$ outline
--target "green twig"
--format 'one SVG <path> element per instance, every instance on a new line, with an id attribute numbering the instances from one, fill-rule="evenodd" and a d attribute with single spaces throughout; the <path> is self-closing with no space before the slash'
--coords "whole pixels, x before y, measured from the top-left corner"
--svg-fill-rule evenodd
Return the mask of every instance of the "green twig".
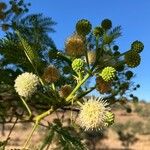
<path id="1" fill-rule="evenodd" d="M 80 106 L 84 105 L 79 101 L 77 101 L 77 104 Z"/>
<path id="2" fill-rule="evenodd" d="M 10 138 L 10 136 L 18 120 L 18 117 L 17 117 L 14 123 L 13 124 L 13 125 L 10 130 L 6 140 L 5 141 L 6 145 L 7 144 Z"/>
<path id="3" fill-rule="evenodd" d="M 50 109 L 43 113 L 39 115 L 34 118 L 35 122 L 35 123 L 26 141 L 23 147 L 23 149 L 27 149 L 26 148 L 28 145 L 32 137 L 34 132 L 38 126 L 41 120 L 52 113 L 54 111 L 53 108 L 50 108 Z"/>
<path id="4" fill-rule="evenodd" d="M 117 56 L 115 56 L 109 59 L 107 59 L 103 62 L 111 61 L 110 60 L 119 58 L 120 57 L 128 53 L 128 52 L 131 50 L 127 51 Z"/>
<path id="5" fill-rule="evenodd" d="M 32 115 L 32 113 L 29 107 L 25 101 L 22 97 L 20 97 L 23 103 L 27 110 L 29 114 L 29 119 Z"/>
<path id="6" fill-rule="evenodd" d="M 27 149 L 26 148 L 32 137 L 34 132 L 38 126 L 38 122 L 36 122 L 31 131 L 23 147 L 23 149 Z"/>
<path id="7" fill-rule="evenodd" d="M 70 94 L 66 99 L 66 101 L 70 101 L 73 97 L 76 92 L 81 86 L 91 75 L 88 73 L 81 82 L 79 82 L 72 92 Z"/>
<path id="8" fill-rule="evenodd" d="M 85 91 L 78 96 L 78 100 L 79 99 L 83 97 L 94 90 L 96 87 L 95 85 L 94 87 L 92 87 L 89 89 Z"/>
<path id="9" fill-rule="evenodd" d="M 51 84 L 53 90 L 56 91 L 56 88 L 54 83 Z"/>

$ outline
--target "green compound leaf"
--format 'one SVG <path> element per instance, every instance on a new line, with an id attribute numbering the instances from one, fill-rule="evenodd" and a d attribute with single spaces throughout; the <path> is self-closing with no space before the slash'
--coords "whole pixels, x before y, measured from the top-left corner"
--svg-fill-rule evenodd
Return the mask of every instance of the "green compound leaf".
<path id="1" fill-rule="evenodd" d="M 38 65 L 40 64 L 38 64 L 39 62 L 39 58 L 37 52 L 33 49 L 32 48 L 29 44 L 26 39 L 24 39 L 18 31 L 16 31 L 17 35 L 18 35 L 19 39 L 20 40 L 22 45 L 24 49 L 24 52 L 28 59 L 32 65 L 34 67 Z"/>
<path id="2" fill-rule="evenodd" d="M 63 146 L 63 150 L 71 150 L 69 149 L 74 150 L 86 150 L 87 148 L 81 143 L 80 138 L 75 136 L 71 134 L 70 133 L 68 130 L 62 127 L 57 124 L 53 126 L 54 130 L 58 133 L 61 144 Z"/>
<path id="3" fill-rule="evenodd" d="M 39 150 L 43 150 L 47 145 L 51 143 L 55 134 L 53 128 L 50 128 L 47 135 L 44 140 Z"/>

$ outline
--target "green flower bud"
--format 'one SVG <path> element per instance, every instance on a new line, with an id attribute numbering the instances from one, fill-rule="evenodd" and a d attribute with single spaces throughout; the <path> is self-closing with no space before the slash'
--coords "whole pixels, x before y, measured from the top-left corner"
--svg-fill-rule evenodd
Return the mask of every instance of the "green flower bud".
<path id="1" fill-rule="evenodd" d="M 133 98 L 134 97 L 133 94 L 130 94 L 130 97 Z"/>
<path id="2" fill-rule="evenodd" d="M 105 67 L 100 74 L 100 75 L 103 79 L 103 80 L 107 82 L 111 81 L 115 78 L 116 74 L 116 72 L 115 68 L 111 67 Z"/>
<path id="3" fill-rule="evenodd" d="M 95 27 L 93 31 L 93 33 L 97 38 L 97 36 L 101 37 L 102 36 L 104 32 L 102 28 L 100 27 Z"/>
<path id="4" fill-rule="evenodd" d="M 135 41 L 131 44 L 131 49 L 136 52 L 139 53 L 143 51 L 144 47 L 143 43 L 137 40 Z"/>
<path id="5" fill-rule="evenodd" d="M 7 7 L 6 3 L 2 2 L 0 2 L 0 10 L 4 9 L 8 8 Z"/>
<path id="6" fill-rule="evenodd" d="M 85 36 L 90 33 L 91 29 L 92 29 L 92 25 L 91 24 L 88 20 L 84 19 L 80 20 L 79 20 L 76 25 L 76 30 L 79 35 Z"/>
<path id="7" fill-rule="evenodd" d="M 129 80 L 133 77 L 133 72 L 131 71 L 127 71 L 125 74 L 125 75 L 128 81 Z"/>
<path id="8" fill-rule="evenodd" d="M 114 113 L 107 111 L 105 115 L 105 126 L 107 127 L 111 126 L 114 122 L 115 117 Z"/>
<path id="9" fill-rule="evenodd" d="M 82 70 L 84 66 L 84 61 L 82 59 L 78 58 L 76 60 L 75 58 L 73 62 L 72 63 L 72 68 L 75 72 L 79 72 L 82 71 Z"/>
<path id="10" fill-rule="evenodd" d="M 3 31 L 7 31 L 9 29 L 9 25 L 7 24 L 2 24 L 2 29 Z"/>
<path id="11" fill-rule="evenodd" d="M 106 30 L 110 29 L 112 27 L 112 23 L 111 20 L 107 19 L 104 19 L 101 23 L 102 28 Z"/>
<path id="12" fill-rule="evenodd" d="M 4 20 L 6 18 L 6 14 L 4 12 L 0 12 L 0 20 Z"/>
<path id="13" fill-rule="evenodd" d="M 119 50 L 119 46 L 118 45 L 114 45 L 113 48 L 114 51 L 118 51 Z"/>
<path id="14" fill-rule="evenodd" d="M 136 52 L 134 51 L 129 51 L 126 55 L 125 53 L 125 58 L 124 56 L 126 64 L 130 67 L 133 68 L 137 67 L 140 63 L 141 59 L 140 55 Z"/>

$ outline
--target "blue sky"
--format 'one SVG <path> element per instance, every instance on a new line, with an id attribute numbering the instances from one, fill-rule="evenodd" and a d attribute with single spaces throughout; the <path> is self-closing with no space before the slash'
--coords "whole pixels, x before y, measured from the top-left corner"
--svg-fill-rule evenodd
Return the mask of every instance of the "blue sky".
<path id="1" fill-rule="evenodd" d="M 135 94 L 141 99 L 150 100 L 150 86 L 149 88 L 150 80 L 150 40 L 150 1 L 148 0 L 91 0 L 93 1 L 87 0 L 32 0 L 28 0 L 32 5 L 29 12 L 38 13 L 42 13 L 46 16 L 51 17 L 58 23 L 55 27 L 56 33 L 52 34 L 51 35 L 56 44 L 58 48 L 63 49 L 64 47 L 64 40 L 70 35 L 71 35 L 74 30 L 76 21 L 83 18 L 90 20 L 93 26 L 98 26 L 104 18 L 108 18 L 112 20 L 113 26 L 120 25 L 122 26 L 122 36 L 116 42 L 117 45 L 118 43 L 122 52 L 123 52 L 129 49 L 131 43 L 135 40 L 139 40 L 143 42 L 145 46 L 145 48 L 141 55 L 142 59 L 141 65 L 137 69 L 133 69 L 136 74 L 135 82 L 140 83 L 141 87 Z"/>

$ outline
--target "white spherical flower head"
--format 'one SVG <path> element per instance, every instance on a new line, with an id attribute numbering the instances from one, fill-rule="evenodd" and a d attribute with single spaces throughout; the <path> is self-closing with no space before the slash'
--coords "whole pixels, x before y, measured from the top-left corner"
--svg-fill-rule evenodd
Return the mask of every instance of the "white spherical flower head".
<path id="1" fill-rule="evenodd" d="M 37 89 L 37 85 L 39 85 L 39 79 L 35 74 L 26 72 L 24 73 L 23 73 L 16 78 L 14 87 L 15 87 L 16 92 L 21 96 L 27 98 L 31 96 L 32 95 L 34 94 Z"/>
<path id="2" fill-rule="evenodd" d="M 84 103 L 81 107 L 81 109 L 79 115 L 80 126 L 86 130 L 99 130 L 103 128 L 105 124 L 105 118 L 106 118 L 105 116 L 107 111 L 110 110 L 110 107 L 108 107 L 109 104 L 104 100 L 103 100 L 100 98 L 96 98 L 92 97 L 92 98 L 88 100 L 86 99 Z"/>

